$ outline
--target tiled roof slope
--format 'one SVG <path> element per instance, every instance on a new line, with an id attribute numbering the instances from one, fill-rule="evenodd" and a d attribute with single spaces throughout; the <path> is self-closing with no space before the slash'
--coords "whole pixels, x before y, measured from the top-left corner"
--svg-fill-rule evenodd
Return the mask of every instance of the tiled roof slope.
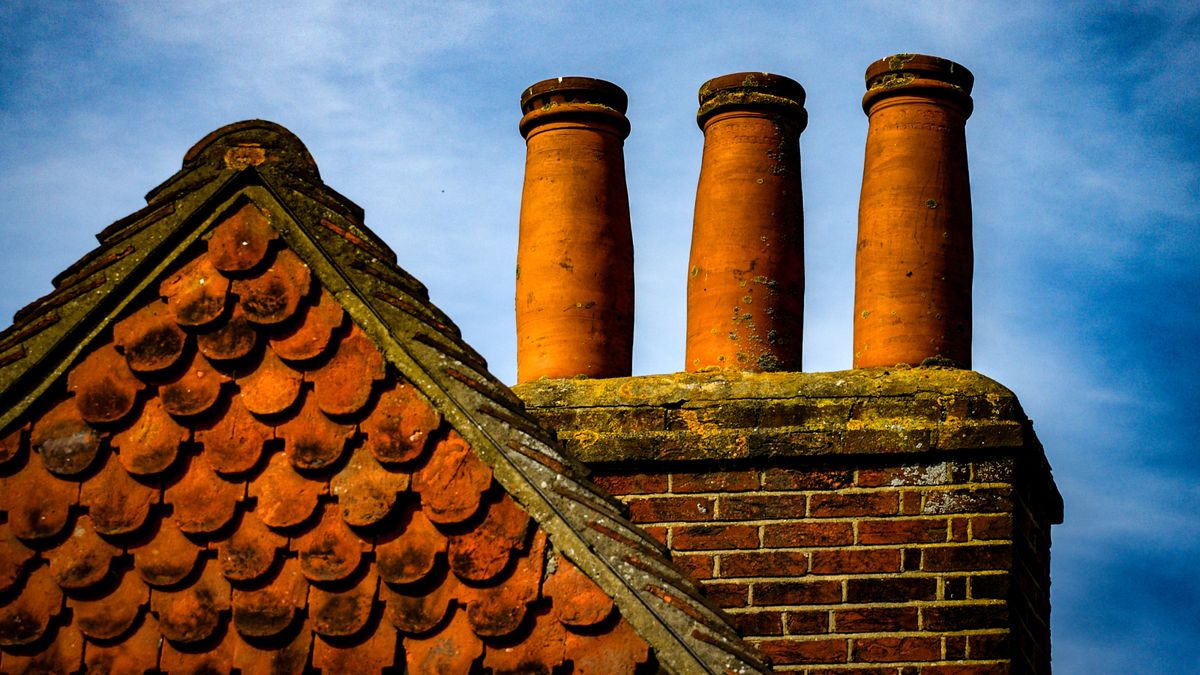
<path id="1" fill-rule="evenodd" d="M 55 291 L 19 312 L 0 345 L 0 672 L 242 672 L 401 672 L 538 672 L 613 673 L 660 668 L 675 672 L 760 672 L 766 667 L 649 536 L 634 527 L 495 378 L 415 280 L 395 265 L 395 255 L 363 225 L 361 209 L 322 184 L 311 157 L 297 138 L 277 124 L 251 120 L 217 130 L 190 150 L 179 173 L 147 195 L 148 207 L 102 231 L 99 248 L 55 279 Z"/>

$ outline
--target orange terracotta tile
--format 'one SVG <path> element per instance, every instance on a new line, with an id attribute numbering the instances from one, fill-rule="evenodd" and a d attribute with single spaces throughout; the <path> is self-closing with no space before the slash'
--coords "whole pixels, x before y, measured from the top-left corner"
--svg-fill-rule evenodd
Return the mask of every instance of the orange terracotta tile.
<path id="1" fill-rule="evenodd" d="M 297 631 L 290 641 L 278 646 L 274 640 L 268 647 L 252 644 L 240 638 L 236 631 L 230 632 L 236 644 L 234 665 L 240 670 L 242 675 L 302 675 L 310 671 L 308 665 L 313 639 L 311 630 L 307 624 Z"/>
<path id="2" fill-rule="evenodd" d="M 565 660 L 566 654 L 565 648 L 567 633 L 563 626 L 545 611 L 532 613 L 532 619 L 526 630 L 496 645 L 489 643 L 486 648 L 483 666 L 496 673 L 542 672 L 549 673 Z"/>
<path id="3" fill-rule="evenodd" d="M 319 638 L 314 642 L 313 657 L 313 667 L 321 669 L 322 675 L 357 675 L 361 673 L 377 673 L 397 663 L 397 638 L 395 630 L 391 626 L 384 624 L 368 636 L 365 640 L 351 644 L 333 644 Z"/>
<path id="4" fill-rule="evenodd" d="M 407 490 L 410 480 L 410 474 L 390 471 L 382 466 L 366 449 L 360 446 L 354 450 L 348 463 L 330 480 L 330 493 L 337 497 L 342 516 L 348 524 L 356 526 L 371 525 L 383 519 L 392 509 L 399 493 Z"/>
<path id="5" fill-rule="evenodd" d="M 510 496 L 504 494 L 497 500 L 485 505 L 486 511 L 483 521 L 470 531 L 451 536 L 449 540 L 448 561 L 452 570 L 462 579 L 473 581 L 486 581 L 493 578 L 507 567 L 512 551 L 523 544 L 530 517 Z"/>
<path id="6" fill-rule="evenodd" d="M 106 675 L 142 675 L 147 671 L 157 670 L 161 639 L 157 624 L 153 616 L 146 612 L 142 623 L 130 637 L 113 644 L 98 644 L 89 642 L 86 646 L 84 660 L 89 673 L 102 673 Z"/>
<path id="7" fill-rule="evenodd" d="M 18 457 L 26 445 L 23 443 L 25 430 L 24 427 L 18 427 L 6 435 L 0 437 L 0 466 Z"/>
<path id="8" fill-rule="evenodd" d="M 67 590 L 87 588 L 102 580 L 107 574 L 113 557 L 120 554 L 121 550 L 100 538 L 93 527 L 91 520 L 86 514 L 78 518 L 71 534 L 63 543 L 45 554 L 49 561 L 49 567 L 52 575 L 60 587 Z"/>
<path id="9" fill-rule="evenodd" d="M 383 358 L 375 344 L 357 326 L 352 324 L 350 331 L 341 341 L 329 362 L 306 377 L 313 382 L 316 399 L 321 410 L 332 415 L 344 415 L 356 413 L 364 407 L 370 398 L 373 382 L 383 380 L 385 373 Z"/>
<path id="10" fill-rule="evenodd" d="M 31 434 L 31 446 L 40 456 L 46 468 L 60 475 L 74 475 L 86 469 L 94 460 L 100 448 L 101 435 L 84 421 L 73 401 L 69 399 L 60 403 L 44 414 L 35 422 Z"/>
<path id="11" fill-rule="evenodd" d="M 379 540 L 375 547 L 376 569 L 385 581 L 396 584 L 403 584 L 417 581 L 428 575 L 435 565 L 437 554 L 446 550 L 447 540 L 420 511 L 417 504 L 413 504 L 402 517 L 403 529 L 397 528 Z"/>
<path id="12" fill-rule="evenodd" d="M 159 387 L 159 393 L 164 409 L 171 414 L 183 416 L 197 415 L 210 409 L 219 397 L 222 383 L 230 381 L 227 376 L 214 369 L 200 353 L 196 352 L 192 356 L 190 363 L 177 378 Z"/>
<path id="13" fill-rule="evenodd" d="M 309 614 L 315 632 L 323 636 L 334 637 L 353 635 L 363 629 L 372 613 L 379 583 L 377 575 L 369 571 L 368 574 L 349 589 L 336 591 L 312 586 L 309 592 Z"/>
<path id="14" fill-rule="evenodd" d="M 23 675 L 69 673 L 77 672 L 82 666 L 84 638 L 74 626 L 67 625 L 59 628 L 47 648 L 34 655 L 23 656 L 4 654 L 3 672 Z"/>
<path id="15" fill-rule="evenodd" d="M 73 612 L 73 622 L 87 636 L 94 639 L 109 640 L 119 637 L 131 628 L 149 599 L 149 589 L 135 572 L 127 571 L 122 574 L 119 584 L 106 594 L 84 600 L 68 598 L 67 603 Z"/>
<path id="16" fill-rule="evenodd" d="M 68 519 L 69 507 L 77 502 L 79 489 L 78 484 L 61 480 L 49 473 L 40 461 L 30 461 L 20 472 L 5 479 L 3 486 L 8 507 L 8 524 L 14 534 L 23 539 L 38 539 L 51 537 L 61 532 Z"/>
<path id="17" fill-rule="evenodd" d="M 538 598 L 545 561 L 544 555 L 546 539 L 544 533 L 538 530 L 528 553 L 519 559 L 510 577 L 496 586 L 464 588 L 467 613 L 471 626 L 478 635 L 492 637 L 508 635 L 517 629 L 523 621 L 528 604 Z"/>
<path id="18" fill-rule="evenodd" d="M 251 372 L 237 379 L 241 401 L 248 411 L 262 415 L 269 415 L 282 412 L 295 403 L 299 395 L 303 377 L 301 373 L 288 366 L 270 350 L 266 350 L 260 364 Z"/>
<path id="19" fill-rule="evenodd" d="M 223 271 L 238 271 L 250 269 L 259 263 L 267 253 L 270 242 L 278 237 L 270 223 L 267 214 L 251 203 L 245 203 L 238 211 L 226 218 L 214 228 L 208 242 L 208 257 L 214 266 Z"/>
<path id="20" fill-rule="evenodd" d="M 455 576 L 449 573 L 447 567 L 443 566 L 438 570 L 416 583 L 399 586 L 392 586 L 385 583 L 380 585 L 380 597 L 385 603 L 385 618 L 399 630 L 410 635 L 421 634 L 432 630 L 441 623 L 455 598 L 460 592 L 462 588 Z"/>
<path id="21" fill-rule="evenodd" d="M 220 322 L 204 332 L 198 333 L 196 338 L 199 351 L 209 359 L 220 361 L 234 360 L 247 356 L 254 348 L 258 340 L 258 334 L 253 325 L 247 321 L 240 306 L 235 306 L 228 321 Z"/>
<path id="22" fill-rule="evenodd" d="M 406 658 L 407 672 L 416 673 L 464 673 L 472 671 L 472 664 L 483 655 L 483 644 L 474 633 L 463 611 L 456 610 L 448 625 L 440 631 L 426 636 L 405 636 L 403 643 Z"/>
<path id="23" fill-rule="evenodd" d="M 27 580 L 19 595 L 0 608 L 0 646 L 12 646 L 29 644 L 35 641 L 43 635 L 52 617 L 59 615 L 63 596 L 48 567 L 43 566 L 33 571 Z"/>
<path id="24" fill-rule="evenodd" d="M 231 396 L 227 410 L 218 419 L 206 422 L 195 430 L 195 440 L 203 445 L 202 456 L 215 471 L 228 474 L 236 474 L 248 471 L 257 465 L 262 455 L 264 444 L 273 437 L 273 429 L 252 416 L 242 403 L 240 396 Z"/>
<path id="25" fill-rule="evenodd" d="M 338 514 L 335 505 L 326 505 L 318 525 L 306 534 L 292 541 L 291 547 L 298 552 L 302 571 L 307 578 L 313 581 L 337 581 L 349 577 L 358 567 L 363 553 L 370 548 L 369 544 L 352 531 Z"/>
<path id="26" fill-rule="evenodd" d="M 269 584 L 255 590 L 234 589 L 232 597 L 233 621 L 238 633 L 251 637 L 263 637 L 279 635 L 292 624 L 297 611 L 305 608 L 309 586 L 296 559 L 287 559 Z"/>
<path id="27" fill-rule="evenodd" d="M 559 555 L 556 571 L 545 579 L 543 594 L 552 600 L 552 615 L 562 623 L 572 626 L 583 627 L 598 624 L 612 613 L 613 603 L 610 597 L 602 590 L 584 573 L 564 556 Z"/>
<path id="28" fill-rule="evenodd" d="M 310 392 L 306 396 L 300 411 L 296 416 L 276 429 L 276 436 L 286 440 L 285 452 L 292 463 L 297 467 L 303 469 L 321 469 L 334 463 L 341 457 L 354 430 L 353 425 L 335 423 L 319 410 L 314 396 Z"/>
<path id="29" fill-rule="evenodd" d="M 212 642 L 199 647 L 184 643 L 179 648 L 169 640 L 163 640 L 159 669 L 168 675 L 214 675 L 218 673 L 232 673 L 238 641 L 227 632 L 218 638 L 214 637 Z"/>
<path id="30" fill-rule="evenodd" d="M 237 581 L 248 581 L 257 579 L 270 570 L 274 563 L 278 549 L 287 546 L 287 539 L 269 530 L 255 512 L 244 512 L 239 526 L 231 536 L 218 544 L 218 559 L 221 565 L 223 574 L 228 578 Z"/>
<path id="31" fill-rule="evenodd" d="M 147 400 L 140 415 L 129 428 L 115 435 L 110 443 L 117 448 L 118 458 L 122 466 L 131 474 L 144 475 L 161 472 L 171 465 L 175 460 L 180 444 L 189 438 L 190 432 L 176 422 L 167 412 L 160 398 L 155 397 Z"/>
<path id="32" fill-rule="evenodd" d="M 133 555 L 135 567 L 143 580 L 152 585 L 159 586 L 173 585 L 183 580 L 195 567 L 200 547 L 188 540 L 172 519 L 163 518 L 158 529 L 148 541 L 128 548 L 128 552 Z"/>
<path id="33" fill-rule="evenodd" d="M 311 274 L 308 266 L 287 248 L 278 252 L 272 265 L 260 275 L 249 279 L 239 279 L 233 283 L 232 290 L 236 294 L 247 319 L 257 324 L 276 324 L 289 319 L 295 312 L 302 298 L 308 294 L 311 283 Z"/>
<path id="34" fill-rule="evenodd" d="M 333 332 L 343 324 L 345 313 L 340 304 L 326 289 L 320 288 L 315 304 L 306 308 L 302 323 L 293 331 L 284 336 L 271 339 L 271 347 L 279 357 L 291 360 L 307 360 L 321 355 L 330 344 Z"/>
<path id="35" fill-rule="evenodd" d="M 416 459 L 424 450 L 429 434 L 440 426 L 441 415 L 421 397 L 412 386 L 401 382 L 394 390 L 383 392 L 373 412 L 359 425 L 367 437 L 364 445 L 382 462 L 404 462 Z"/>
<path id="36" fill-rule="evenodd" d="M 224 312 L 229 286 L 229 280 L 217 271 L 208 256 L 203 256 L 193 261 L 161 283 L 159 289 L 160 295 L 165 298 L 176 322 L 184 326 L 202 326 L 218 319 Z"/>
<path id="37" fill-rule="evenodd" d="M 446 437 L 437 443 L 427 464 L 413 475 L 412 489 L 419 493 L 428 518 L 437 523 L 450 523 L 461 522 L 477 511 L 483 491 L 489 487 L 492 475 L 490 469 L 482 463 L 463 439 L 452 429 Z"/>
<path id="38" fill-rule="evenodd" d="M 149 512 L 150 504 L 158 500 L 158 492 L 136 481 L 126 472 L 117 456 L 110 453 L 100 471 L 83 483 L 80 493 L 80 504 L 87 507 L 94 526 L 98 532 L 109 535 L 122 534 L 135 530 L 144 522 Z"/>
<path id="39" fill-rule="evenodd" d="M 90 353 L 84 360 L 73 367 L 68 377 L 68 389 L 75 394 L 74 401 L 81 417 L 88 422 L 97 423 L 115 422 L 123 418 L 133 409 L 138 391 L 144 388 L 143 383 L 133 375 L 124 358 L 112 345 L 106 345 Z"/>
<path id="40" fill-rule="evenodd" d="M 283 528 L 298 524 L 310 517 L 316 508 L 319 495 L 327 492 L 325 483 L 311 480 L 296 474 L 283 452 L 272 455 L 264 472 L 249 485 L 249 494 L 257 499 L 256 513 L 267 526 Z"/>
<path id="41" fill-rule="evenodd" d="M 27 547 L 17 538 L 7 523 L 0 523 L 0 594 L 5 593 L 20 577 L 24 568 L 35 555 L 35 551 Z"/>
<path id="42" fill-rule="evenodd" d="M 160 631 L 165 638 L 182 643 L 193 643 L 209 638 L 218 627 L 220 620 L 219 613 L 230 608 L 230 585 L 220 573 L 218 565 L 210 560 L 194 583 L 187 588 L 170 591 L 152 589 L 150 606 L 158 621 Z"/>
<path id="43" fill-rule="evenodd" d="M 572 673 L 580 675 L 631 675 L 636 671 L 637 665 L 646 661 L 649 655 L 649 648 L 645 641 L 636 633 L 626 620 L 622 619 L 616 622 L 611 631 L 597 635 L 568 632 L 566 650 L 574 665 Z"/>
<path id="44" fill-rule="evenodd" d="M 172 518 L 183 532 L 202 533 L 212 532 L 222 527 L 233 518 L 237 502 L 242 499 L 246 489 L 242 483 L 232 483 L 219 478 L 204 460 L 194 456 L 180 478 L 164 492 L 164 501 L 173 506 Z"/>
<path id="45" fill-rule="evenodd" d="M 187 336 L 175 321 L 166 303 L 161 301 L 149 304 L 113 326 L 114 344 L 122 348 L 129 367 L 138 372 L 152 372 L 162 370 L 175 364 L 183 355 Z"/>

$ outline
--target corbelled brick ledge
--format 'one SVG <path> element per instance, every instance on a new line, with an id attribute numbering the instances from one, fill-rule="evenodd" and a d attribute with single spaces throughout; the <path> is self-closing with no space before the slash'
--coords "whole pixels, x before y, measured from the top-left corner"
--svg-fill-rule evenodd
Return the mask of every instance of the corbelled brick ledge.
<path id="1" fill-rule="evenodd" d="M 604 379 L 540 380 L 514 388 L 529 408 L 594 474 L 595 481 L 625 501 L 633 520 L 670 547 L 674 557 L 734 619 L 743 634 L 771 657 L 778 671 L 915 674 L 1049 672 L 1049 527 L 1062 521 L 1062 503 L 1042 449 L 1014 393 L 976 372 L 937 367 L 858 370 L 828 373 L 695 373 Z"/>

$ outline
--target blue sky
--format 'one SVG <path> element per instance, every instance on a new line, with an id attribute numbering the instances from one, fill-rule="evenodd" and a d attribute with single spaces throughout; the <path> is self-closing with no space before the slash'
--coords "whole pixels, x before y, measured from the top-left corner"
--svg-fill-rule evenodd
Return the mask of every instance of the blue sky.
<path id="1" fill-rule="evenodd" d="M 872 60 L 898 52 L 923 52 L 956 60 L 976 73 L 975 111 L 968 125 L 976 242 L 974 367 L 1017 391 L 1043 442 L 1067 503 L 1066 522 L 1053 531 L 1054 660 L 1058 673 L 1200 672 L 1200 456 L 1197 405 L 1200 220 L 1200 126 L 1193 121 L 1199 102 L 1200 10 L 1187 3 L 862 2 L 760 3 L 470 3 L 221 2 L 71 3 L 6 1 L 0 7 L 0 269 L 0 317 L 50 290 L 50 278 L 94 246 L 93 233 L 143 204 L 142 195 L 175 171 L 189 145 L 220 125 L 256 116 L 286 125 L 306 141 L 327 183 L 365 207 L 368 221 L 507 382 L 515 378 L 512 285 L 524 146 L 517 130 L 519 93 L 532 82 L 558 75 L 588 75 L 614 81 L 631 96 L 626 160 L 637 260 L 636 374 L 681 370 L 683 362 L 685 273 L 702 138 L 694 122 L 697 89 L 708 77 L 759 69 L 789 75 L 807 88 L 810 123 L 802 137 L 807 247 L 805 369 L 815 371 L 849 368 L 854 245 L 866 118 L 861 112 L 862 72 Z"/>

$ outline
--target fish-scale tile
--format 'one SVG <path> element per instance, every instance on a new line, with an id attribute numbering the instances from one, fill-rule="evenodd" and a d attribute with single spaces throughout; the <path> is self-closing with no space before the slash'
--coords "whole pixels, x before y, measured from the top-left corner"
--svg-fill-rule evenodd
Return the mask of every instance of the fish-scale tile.
<path id="1" fill-rule="evenodd" d="M 443 524 L 461 522 L 477 512 L 484 491 L 489 487 L 492 477 L 491 469 L 482 463 L 472 450 L 456 431 L 450 430 L 446 438 L 440 440 L 433 449 L 428 462 L 413 475 L 412 489 L 420 493 L 422 504 L 430 520 Z"/>
<path id="2" fill-rule="evenodd" d="M 287 559 L 269 584 L 254 590 L 233 589 L 232 597 L 233 621 L 237 632 L 244 636 L 255 637 L 275 636 L 281 633 L 291 625 L 297 612 L 305 607 L 309 586 L 296 559 Z"/>
<path id="3" fill-rule="evenodd" d="M 229 381 L 229 377 L 214 369 L 204 356 L 197 351 L 192 353 L 190 363 L 175 379 L 160 386 L 159 393 L 164 409 L 173 415 L 186 416 L 198 415 L 210 409 L 216 402 L 220 394 L 222 383 Z"/>
<path id="4" fill-rule="evenodd" d="M 190 438 L 190 431 L 179 424 L 169 415 L 160 398 L 155 397 L 146 401 L 141 413 L 129 428 L 113 436 L 111 443 L 116 448 L 120 463 L 130 474 L 147 475 L 162 472 L 174 462 L 181 444 Z"/>
<path id="5" fill-rule="evenodd" d="M 78 671 L 82 665 L 84 641 L 82 634 L 73 626 L 67 625 L 59 628 L 45 650 L 33 655 L 24 655 L 4 654 L 3 672 L 15 675 L 22 674 L 47 674 L 70 673 Z"/>
<path id="6" fill-rule="evenodd" d="M 313 667 L 321 669 L 322 675 L 357 675 L 361 673 L 377 673 L 396 663 L 398 642 L 396 632 L 391 626 L 384 624 L 362 641 L 349 644 L 331 643 L 319 638 L 314 642 L 313 655 Z"/>
<path id="7" fill-rule="evenodd" d="M 101 435 L 84 421 L 72 399 L 67 399 L 48 411 L 36 421 L 31 432 L 31 446 L 40 456 L 45 467 L 56 474 L 65 475 L 75 475 L 87 469 L 95 459 L 101 444 Z"/>
<path id="8" fill-rule="evenodd" d="M 364 526 L 379 522 L 391 511 L 400 492 L 407 490 L 410 482 L 410 474 L 390 471 L 382 466 L 366 449 L 360 446 L 354 450 L 348 463 L 330 480 L 330 492 L 337 498 L 342 516 L 349 525 Z"/>
<path id="9" fill-rule="evenodd" d="M 462 586 L 455 576 L 444 566 L 415 583 L 395 586 L 385 583 L 380 584 L 380 598 L 385 602 L 385 618 L 400 631 L 412 635 L 425 633 L 432 630 L 442 622 L 456 597 L 462 592 Z"/>
<path id="10" fill-rule="evenodd" d="M 309 391 L 298 414 L 276 429 L 276 435 L 286 441 L 286 455 L 295 466 L 301 469 L 313 470 L 324 468 L 336 462 L 342 455 L 349 439 L 354 433 L 355 426 L 333 422 L 319 409 L 314 397 Z"/>
<path id="11" fill-rule="evenodd" d="M 108 535 L 128 533 L 140 527 L 148 515 L 151 503 L 158 500 L 158 492 L 134 480 L 123 467 L 120 460 L 116 455 L 109 453 L 102 469 L 83 483 L 80 492 L 79 501 L 81 505 L 86 506 L 96 531 Z"/>
<path id="12" fill-rule="evenodd" d="M 375 547 L 376 568 L 381 577 L 387 582 L 395 584 L 405 584 L 415 582 L 423 578 L 433 570 L 438 554 L 447 549 L 447 539 L 424 515 L 417 504 L 413 504 L 406 512 L 401 521 L 403 529 L 399 526 L 380 538 Z"/>
<path id="13" fill-rule="evenodd" d="M 201 649 L 182 642 L 180 647 L 168 640 L 163 640 L 159 669 L 168 675 L 215 675 L 219 673 L 231 673 L 234 667 L 235 654 L 238 642 L 227 632 L 218 638 L 214 637 L 211 644 L 205 644 Z"/>
<path id="14" fill-rule="evenodd" d="M 215 561 L 208 560 L 196 581 L 189 586 L 179 590 L 166 590 L 152 589 L 150 606 L 158 620 L 160 632 L 167 639 L 182 643 L 193 643 L 209 638 L 218 627 L 220 620 L 219 613 L 230 608 L 230 584 L 221 574 Z"/>
<path id="15" fill-rule="evenodd" d="M 164 517 L 159 524 L 158 529 L 149 540 L 139 545 L 129 547 L 128 552 L 133 555 L 135 567 L 143 580 L 152 585 L 159 586 L 168 586 L 178 583 L 188 576 L 195 566 L 201 548 L 186 537 L 173 520 Z"/>
<path id="16" fill-rule="evenodd" d="M 299 396 L 303 378 L 302 374 L 284 363 L 270 350 L 265 350 L 262 360 L 251 372 L 237 378 L 237 383 L 241 393 L 238 397 L 246 409 L 253 413 L 261 415 L 270 415 L 282 412 L 294 404 Z"/>
<path id="17" fill-rule="evenodd" d="M 196 335 L 197 347 L 204 356 L 212 360 L 225 361 L 243 358 L 253 350 L 258 341 L 258 334 L 254 327 L 246 318 L 240 306 L 235 306 L 228 320 L 217 324 Z"/>
<path id="18" fill-rule="evenodd" d="M 273 644 L 269 647 L 251 643 L 241 638 L 235 630 L 230 632 L 236 644 L 234 665 L 241 671 L 241 675 L 302 675 L 309 671 L 308 666 L 313 640 L 311 628 L 306 624 L 294 633 L 290 641 L 282 645 Z"/>
<path id="19" fill-rule="evenodd" d="M 133 570 L 123 572 L 119 583 L 109 592 L 101 596 L 84 600 L 68 598 L 67 603 L 73 613 L 73 623 L 89 638 L 104 640 L 112 640 L 127 632 L 137 620 L 142 609 L 149 601 L 149 589 L 137 574 Z"/>
<path id="20" fill-rule="evenodd" d="M 351 575 L 359 566 L 363 554 L 371 546 L 350 529 L 338 514 L 335 505 L 327 504 L 323 510 L 319 524 L 306 534 L 292 540 L 291 547 L 298 552 L 302 571 L 309 580 L 321 582 L 340 581 Z"/>
<path id="21" fill-rule="evenodd" d="M 566 650 L 573 663 L 572 674 L 583 675 L 633 675 L 638 665 L 645 662 L 649 656 L 649 648 L 647 644 L 623 618 L 616 622 L 610 631 L 598 634 L 591 632 L 583 634 L 567 631 Z"/>
<path id="22" fill-rule="evenodd" d="M 5 498 L 8 503 L 8 523 L 14 535 L 22 539 L 39 539 L 51 537 L 61 532 L 68 520 L 69 508 L 77 502 L 79 491 L 78 484 L 62 480 L 49 473 L 41 461 L 30 461 L 20 472 L 4 479 Z"/>
<path id="23" fill-rule="evenodd" d="M 162 282 L 159 287 L 159 293 L 166 301 L 177 323 L 184 326 L 202 326 L 218 319 L 224 312 L 230 281 L 218 271 L 207 256 L 201 256 Z"/>
<path id="24" fill-rule="evenodd" d="M 87 588 L 100 581 L 106 576 L 113 558 L 121 553 L 120 549 L 102 539 L 96 532 L 89 517 L 84 515 L 78 518 L 71 534 L 63 543 L 45 554 L 49 561 L 49 566 L 52 576 L 61 588 L 70 590 Z"/>
<path id="25" fill-rule="evenodd" d="M 137 394 L 145 386 L 131 371 L 124 357 L 110 344 L 95 350 L 82 361 L 73 367 L 68 377 L 68 389 L 75 394 L 74 401 L 81 417 L 90 423 L 105 423 L 116 422 L 124 417 L 133 409 Z"/>
<path id="26" fill-rule="evenodd" d="M 0 437 L 0 467 L 18 457 L 24 448 L 23 438 L 25 429 L 22 427 L 17 427 L 7 434 Z"/>
<path id="27" fill-rule="evenodd" d="M 319 495 L 326 493 L 327 487 L 325 483 L 308 479 L 296 473 L 283 452 L 272 455 L 266 468 L 248 487 L 249 495 L 257 499 L 256 512 L 264 523 L 271 527 L 282 528 L 299 524 L 311 516 L 317 507 Z"/>
<path id="28" fill-rule="evenodd" d="M 466 602 L 468 619 L 477 635 L 495 637 L 509 635 L 521 625 L 528 605 L 538 598 L 545 561 L 545 534 L 539 530 L 535 535 L 529 551 L 517 560 L 515 568 L 509 577 L 497 585 L 480 587 L 464 587 L 462 600 Z"/>
<path id="29" fill-rule="evenodd" d="M 612 613 L 613 605 L 611 598 L 574 564 L 560 554 L 556 570 L 546 577 L 543 587 L 543 595 L 551 599 L 552 614 L 559 621 L 569 626 L 582 627 L 590 626 L 600 623 Z"/>
<path id="30" fill-rule="evenodd" d="M 303 320 L 291 333 L 270 340 L 271 349 L 281 358 L 298 361 L 312 359 L 322 355 L 331 342 L 333 332 L 344 323 L 345 313 L 340 304 L 327 290 L 321 288 L 314 303 L 306 308 Z"/>
<path id="31" fill-rule="evenodd" d="M 53 617 L 60 613 L 63 595 L 47 566 L 41 566 L 32 572 L 18 595 L 0 606 L 0 646 L 10 646 L 30 644 L 42 636 Z"/>
<path id="32" fill-rule="evenodd" d="M 193 457 L 180 478 L 164 492 L 164 501 L 173 506 L 172 518 L 182 531 L 189 533 L 205 533 L 212 532 L 222 527 L 234 517 L 237 503 L 244 496 L 245 488 L 242 483 L 232 483 L 221 479 L 200 457 Z"/>
<path id="33" fill-rule="evenodd" d="M 158 301 L 145 306 L 113 326 L 114 344 L 122 348 L 129 367 L 138 372 L 156 372 L 167 368 L 178 362 L 185 350 L 187 335 L 176 322 L 166 302 Z"/>
<path id="34" fill-rule="evenodd" d="M 270 242 L 278 237 L 266 214 L 252 203 L 246 203 L 214 228 L 208 242 L 207 256 L 216 268 L 228 272 L 248 270 L 261 262 L 268 250 Z"/>
<path id="35" fill-rule="evenodd" d="M 0 523 L 0 594 L 5 593 L 20 577 L 24 568 L 35 555 L 35 551 L 27 547 L 16 537 L 8 523 Z"/>
<path id="36" fill-rule="evenodd" d="M 379 584 L 378 576 L 371 570 L 366 575 L 351 587 L 344 590 L 332 590 L 314 586 L 310 587 L 308 600 L 309 612 L 314 631 L 321 635 L 331 637 L 351 636 L 363 629 L 372 614 Z"/>
<path id="37" fill-rule="evenodd" d="M 142 622 L 132 635 L 116 643 L 108 644 L 86 643 L 84 660 L 88 673 L 102 673 L 106 675 L 142 675 L 147 671 L 157 670 L 161 639 L 157 624 L 152 615 L 145 613 Z"/>
<path id="38" fill-rule="evenodd" d="M 311 283 L 310 268 L 288 249 L 281 249 L 271 266 L 261 274 L 252 278 L 235 280 L 231 288 L 237 296 L 247 319 L 258 324 L 274 324 L 282 322 L 293 316 L 301 300 L 308 294 Z"/>
<path id="39" fill-rule="evenodd" d="M 407 672 L 416 673 L 463 673 L 470 672 L 475 661 L 483 655 L 483 643 L 474 633 L 463 611 L 460 609 L 455 611 L 446 627 L 439 631 L 426 636 L 406 636 L 403 641 L 406 659 Z"/>
<path id="40" fill-rule="evenodd" d="M 565 660 L 567 632 L 561 624 L 543 610 L 531 612 L 531 619 L 521 633 L 496 644 L 488 642 L 482 666 L 496 673 L 516 673 L 533 672 L 550 673 Z"/>
<path id="41" fill-rule="evenodd" d="M 248 471 L 258 464 L 267 441 L 273 438 L 273 429 L 253 417 L 243 404 L 239 396 L 229 397 L 229 404 L 224 414 L 214 420 L 205 422 L 194 431 L 195 440 L 203 446 L 202 456 L 214 470 L 220 473 L 235 474 Z"/>
<path id="42" fill-rule="evenodd" d="M 420 396 L 412 385 L 401 382 L 392 390 L 383 392 L 373 412 L 359 426 L 366 435 L 365 445 L 377 459 L 383 462 L 404 462 L 416 459 L 424 451 L 429 435 L 441 425 L 441 415 Z"/>
<path id="43" fill-rule="evenodd" d="M 287 539 L 269 530 L 259 518 L 256 512 L 244 512 L 239 526 L 230 537 L 219 542 L 218 547 L 218 559 L 225 577 L 237 581 L 248 581 L 257 579 L 268 572 L 274 564 L 278 549 L 287 546 Z"/>
<path id="44" fill-rule="evenodd" d="M 477 582 L 490 580 L 506 568 L 512 552 L 523 543 L 529 522 L 529 516 L 509 495 L 503 494 L 496 500 L 486 505 L 486 512 L 482 521 L 469 531 L 449 537 L 448 561 L 452 570 L 462 579 Z"/>
<path id="45" fill-rule="evenodd" d="M 347 415 L 355 413 L 362 409 L 370 399 L 373 383 L 384 378 L 385 372 L 383 357 L 372 341 L 353 323 L 349 332 L 340 342 L 332 358 L 324 365 L 306 376 L 314 385 L 315 398 L 321 410 L 332 415 Z"/>

